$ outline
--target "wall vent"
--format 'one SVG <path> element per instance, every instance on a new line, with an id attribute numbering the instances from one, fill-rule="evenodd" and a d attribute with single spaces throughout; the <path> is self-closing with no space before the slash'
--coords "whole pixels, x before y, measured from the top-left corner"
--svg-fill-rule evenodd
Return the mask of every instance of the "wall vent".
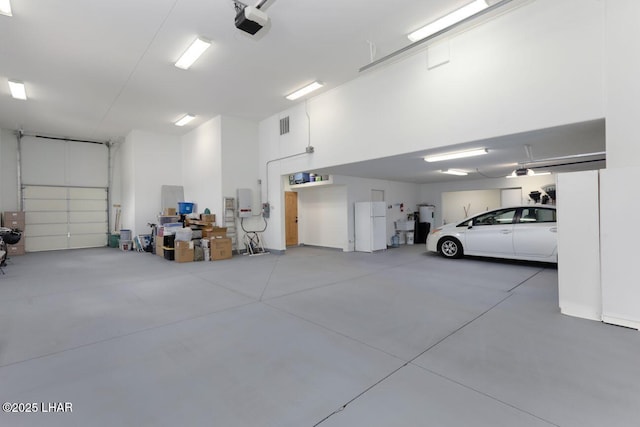
<path id="1" fill-rule="evenodd" d="M 288 116 L 281 119 L 280 120 L 280 135 L 288 134 L 290 130 L 289 123 L 289 116 Z"/>

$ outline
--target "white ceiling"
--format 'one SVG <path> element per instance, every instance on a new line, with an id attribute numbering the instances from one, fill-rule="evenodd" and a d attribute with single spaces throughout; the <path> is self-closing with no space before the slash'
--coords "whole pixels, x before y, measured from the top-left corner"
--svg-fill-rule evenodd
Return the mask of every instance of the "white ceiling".
<path id="1" fill-rule="evenodd" d="M 469 2 L 464 0 L 268 0 L 264 9 L 270 17 L 270 24 L 253 37 L 236 29 L 234 25 L 235 10 L 232 0 L 113 0 L 102 2 L 79 0 L 12 0 L 13 17 L 0 16 L 0 128 L 63 137 L 104 141 L 122 138 L 134 128 L 166 134 L 184 134 L 211 118 L 222 114 L 257 120 L 266 118 L 293 105 L 284 95 L 316 79 L 326 82 L 325 91 L 357 77 L 359 68 L 371 62 L 370 42 L 375 45 L 375 60 L 408 45 L 407 33 Z M 604 150 L 604 122 L 599 121 L 542 132 L 484 141 L 482 145 L 495 148 L 491 156 L 449 167 L 478 167 L 490 173 L 502 165 L 525 160 L 522 144 L 535 144 L 534 158 L 542 158 Z M 440 179 L 442 175 L 425 168 L 419 152 L 410 155 L 334 168 L 334 173 L 423 182 Z M 184 71 L 172 65 L 197 35 L 213 40 L 213 45 L 190 70 Z M 7 79 L 21 80 L 26 83 L 29 101 L 21 101 L 10 98 Z M 194 113 L 198 118 L 182 129 L 172 123 L 186 113 Z"/>

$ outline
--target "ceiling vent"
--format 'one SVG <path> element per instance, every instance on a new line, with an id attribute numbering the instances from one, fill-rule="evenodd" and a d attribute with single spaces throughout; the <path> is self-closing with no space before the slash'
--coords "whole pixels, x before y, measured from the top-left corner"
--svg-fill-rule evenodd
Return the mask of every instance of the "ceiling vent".
<path id="1" fill-rule="evenodd" d="M 284 135 L 289 133 L 290 129 L 289 120 L 289 116 L 285 117 L 280 119 L 280 135 Z"/>

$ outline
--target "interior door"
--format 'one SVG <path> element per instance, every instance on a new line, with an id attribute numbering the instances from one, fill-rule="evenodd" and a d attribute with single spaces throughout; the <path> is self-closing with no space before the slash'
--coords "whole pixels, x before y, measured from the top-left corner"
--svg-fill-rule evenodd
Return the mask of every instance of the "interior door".
<path id="1" fill-rule="evenodd" d="M 298 197 L 297 192 L 285 192 L 285 236 L 286 246 L 291 246 L 298 245 Z"/>

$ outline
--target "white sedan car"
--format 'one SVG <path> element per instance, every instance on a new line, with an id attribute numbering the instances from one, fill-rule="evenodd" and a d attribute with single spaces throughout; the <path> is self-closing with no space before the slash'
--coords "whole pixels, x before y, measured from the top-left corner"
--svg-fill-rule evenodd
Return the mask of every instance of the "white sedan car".
<path id="1" fill-rule="evenodd" d="M 429 251 L 436 252 L 447 258 L 458 258 L 464 255 L 470 255 L 557 263 L 557 238 L 556 207 L 551 205 L 527 205 L 523 206 L 505 208 L 484 212 L 468 218 L 458 223 L 451 223 L 435 229 L 428 236 L 426 246 Z"/>

